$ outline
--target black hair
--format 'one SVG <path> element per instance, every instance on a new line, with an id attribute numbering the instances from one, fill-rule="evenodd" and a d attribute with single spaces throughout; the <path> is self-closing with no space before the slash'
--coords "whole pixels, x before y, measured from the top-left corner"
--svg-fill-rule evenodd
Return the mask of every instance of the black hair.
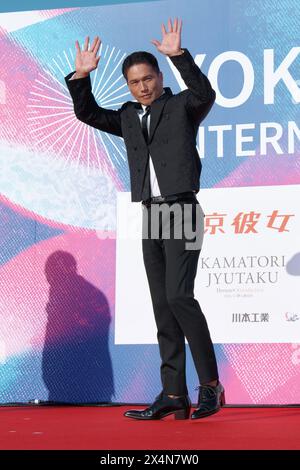
<path id="1" fill-rule="evenodd" d="M 122 73 L 126 80 L 127 82 L 127 72 L 130 67 L 134 65 L 144 63 L 148 64 L 154 68 L 157 74 L 160 72 L 159 66 L 156 57 L 152 54 L 148 52 L 144 51 L 136 51 L 131 54 L 124 59 L 122 66 Z"/>

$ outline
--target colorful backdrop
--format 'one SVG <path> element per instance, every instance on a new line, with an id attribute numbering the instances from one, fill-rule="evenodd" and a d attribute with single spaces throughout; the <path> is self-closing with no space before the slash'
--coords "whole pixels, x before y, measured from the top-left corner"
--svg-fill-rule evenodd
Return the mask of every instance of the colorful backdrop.
<path id="1" fill-rule="evenodd" d="M 75 402 L 150 402 L 160 391 L 160 360 L 156 340 L 116 341 L 116 318 L 117 236 L 117 205 L 120 194 L 130 192 L 128 164 L 123 140 L 91 128 L 76 119 L 64 77 L 74 69 L 75 39 L 82 44 L 86 35 L 102 37 L 100 67 L 91 74 L 94 94 L 100 105 L 115 110 L 132 97 L 121 74 L 122 59 L 135 50 L 147 50 L 157 55 L 165 83 L 175 94 L 185 86 L 167 61 L 149 41 L 160 38 L 162 22 L 175 15 L 183 19 L 182 46 L 188 48 L 217 91 L 216 104 L 199 129 L 198 148 L 203 166 L 201 181 L 204 211 L 207 217 L 206 252 L 211 256 L 209 240 L 216 232 L 210 219 L 225 215 L 218 203 L 234 188 L 234 200 L 248 201 L 258 188 L 254 205 L 247 210 L 266 211 L 264 230 L 275 228 L 270 254 L 267 238 L 261 240 L 260 249 L 265 244 L 267 256 L 285 256 L 285 262 L 278 267 L 279 281 L 270 287 L 270 279 L 263 288 L 269 303 L 256 311 L 245 312 L 236 294 L 230 319 L 222 328 L 232 329 L 232 323 L 239 323 L 240 334 L 213 333 L 222 313 L 222 297 L 214 308 L 214 317 L 209 317 L 210 302 L 205 309 L 215 344 L 221 379 L 225 386 L 227 403 L 254 404 L 300 403 L 300 313 L 297 301 L 300 269 L 298 241 L 299 216 L 296 203 L 300 180 L 299 148 L 300 58 L 298 0 L 275 1 L 235 0 L 160 0 L 143 2 L 104 2 L 88 7 L 77 6 L 52 10 L 40 1 L 39 10 L 0 13 L 0 315 L 0 402 L 26 402 L 33 399 Z M 274 325 L 270 336 L 265 329 L 279 300 L 282 306 L 280 319 L 276 312 L 276 330 L 290 328 L 294 331 L 275 340 Z M 197 378 L 188 349 L 187 376 L 192 401 L 196 401 Z M 136 273 L 135 264 L 127 263 L 125 256 L 120 263 L 133 286 Z M 253 219 L 246 218 L 236 235 L 252 232 L 249 224 Z M 258 299 L 259 281 L 253 279 L 252 294 Z M 237 288 L 236 280 L 229 287 L 224 280 L 222 289 Z M 244 238 L 245 257 L 251 242 Z M 203 263 L 199 276 L 208 271 Z M 255 334 L 243 334 L 254 326 Z M 123 332 L 127 326 L 123 310 Z M 293 236 L 283 240 L 286 231 Z M 221 248 L 223 240 L 219 237 L 217 246 Z M 254 192 L 244 192 L 251 187 Z"/>

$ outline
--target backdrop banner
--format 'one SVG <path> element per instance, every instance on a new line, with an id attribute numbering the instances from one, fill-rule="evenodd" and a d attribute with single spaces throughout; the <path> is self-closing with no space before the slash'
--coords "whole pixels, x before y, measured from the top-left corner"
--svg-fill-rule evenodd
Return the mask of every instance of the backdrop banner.
<path id="1" fill-rule="evenodd" d="M 86 35 L 102 39 L 99 66 L 91 75 L 93 93 L 99 105 L 108 109 L 119 109 L 127 100 L 133 100 L 121 71 L 123 59 L 134 50 L 146 50 L 156 55 L 165 83 L 175 94 L 187 88 L 172 62 L 157 51 L 151 40 L 161 38 L 161 23 L 166 25 L 169 17 L 183 19 L 182 46 L 187 48 L 216 91 L 216 103 L 199 128 L 196 144 L 202 164 L 201 187 L 197 197 L 204 214 L 205 229 L 195 285 L 195 294 L 207 319 L 216 351 L 220 375 L 229 404 L 291 404 L 300 402 L 300 312 L 298 298 L 300 267 L 299 235 L 300 231 L 300 124 L 300 73 L 299 1 L 190 0 L 186 2 L 170 0 L 154 1 L 106 2 L 88 7 L 59 5 L 50 10 L 39 10 L 0 13 L 0 120 L 0 403 L 27 402 L 34 399 L 76 403 L 112 402 L 149 403 L 160 391 L 160 360 L 150 294 L 143 262 L 141 236 L 142 204 L 130 202 L 130 179 L 124 140 L 88 126 L 76 118 L 64 77 L 75 69 L 76 39 L 82 46 Z M 196 402 L 198 380 L 187 343 L 187 380 L 192 402 Z"/>

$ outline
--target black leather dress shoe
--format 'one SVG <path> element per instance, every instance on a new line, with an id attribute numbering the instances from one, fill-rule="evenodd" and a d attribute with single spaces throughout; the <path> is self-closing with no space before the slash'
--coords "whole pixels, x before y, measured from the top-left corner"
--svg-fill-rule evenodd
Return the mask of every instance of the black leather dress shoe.
<path id="1" fill-rule="evenodd" d="M 225 405 L 225 392 L 224 388 L 220 382 L 218 382 L 217 386 L 214 387 L 209 385 L 204 385 L 199 387 L 198 408 L 191 414 L 191 419 L 197 419 L 206 417 L 215 413 L 219 411 L 222 406 Z"/>
<path id="2" fill-rule="evenodd" d="M 144 420 L 156 420 L 161 419 L 168 415 L 173 414 L 175 419 L 188 419 L 190 414 L 191 405 L 191 401 L 187 395 L 176 398 L 172 398 L 162 392 L 156 397 L 156 398 L 153 404 L 149 407 L 143 410 L 130 410 L 125 412 L 124 416 L 137 419 Z"/>

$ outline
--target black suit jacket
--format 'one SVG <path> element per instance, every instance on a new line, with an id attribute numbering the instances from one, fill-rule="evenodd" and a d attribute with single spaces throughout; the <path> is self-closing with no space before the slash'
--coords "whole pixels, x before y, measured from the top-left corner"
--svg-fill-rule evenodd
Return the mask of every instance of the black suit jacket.
<path id="1" fill-rule="evenodd" d="M 143 182 L 150 152 L 162 196 L 174 194 L 193 190 L 198 192 L 200 187 L 201 162 L 196 147 L 196 138 L 199 125 L 209 112 L 215 100 L 215 93 L 208 79 L 196 64 L 188 50 L 183 48 L 184 54 L 169 58 L 177 68 L 188 89 L 174 95 L 169 87 L 164 88 L 165 92 L 151 104 L 150 134 L 148 144 L 145 143 L 135 102 L 127 101 L 117 110 L 109 110 L 99 106 L 96 102 L 92 92 L 90 76 L 79 79 L 69 80 L 75 71 L 66 76 L 65 80 L 72 98 L 76 117 L 85 123 L 106 132 L 123 137 L 127 152 L 130 173 L 131 189 L 131 201 L 136 202 L 141 201 Z"/>

